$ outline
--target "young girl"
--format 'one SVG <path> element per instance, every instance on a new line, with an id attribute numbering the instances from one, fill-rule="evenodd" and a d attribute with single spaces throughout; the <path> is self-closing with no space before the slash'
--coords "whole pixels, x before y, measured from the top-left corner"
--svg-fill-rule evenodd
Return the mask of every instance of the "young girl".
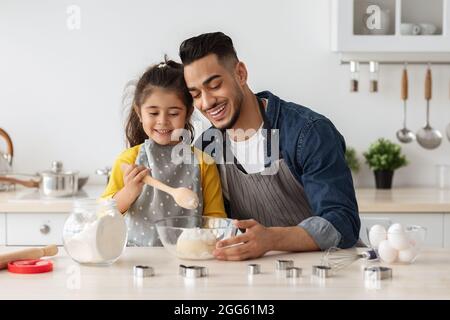
<path id="1" fill-rule="evenodd" d="M 111 197 L 115 199 L 119 210 L 126 215 L 128 227 L 128 246 L 162 246 L 153 222 L 166 217 L 185 215 L 198 215 L 226 217 L 224 208 L 219 173 L 212 159 L 199 150 L 189 146 L 187 150 L 193 154 L 183 156 L 184 160 L 190 157 L 198 161 L 184 161 L 176 164 L 171 158 L 172 150 L 177 144 L 189 142 L 172 139 L 172 133 L 177 129 L 187 129 L 193 134 L 193 128 L 189 121 L 193 110 L 193 101 L 184 81 L 183 68 L 181 64 L 165 59 L 165 61 L 148 69 L 141 77 L 137 83 L 131 110 L 126 125 L 126 135 L 130 148 L 121 153 L 116 160 L 112 169 L 110 180 L 102 197 L 106 198 Z M 186 187 L 198 194 L 199 206 L 192 210 L 179 207 L 170 195 L 143 183 L 143 178 L 149 174 L 171 187 Z"/>

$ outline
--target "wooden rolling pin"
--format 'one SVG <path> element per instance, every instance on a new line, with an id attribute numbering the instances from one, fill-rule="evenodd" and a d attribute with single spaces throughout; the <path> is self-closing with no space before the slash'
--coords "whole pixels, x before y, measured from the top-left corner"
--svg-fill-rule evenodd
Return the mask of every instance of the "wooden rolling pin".
<path id="1" fill-rule="evenodd" d="M 45 256 L 53 256 L 58 253 L 58 249 L 56 245 L 50 245 L 45 247 L 39 248 L 33 248 L 25 249 L 17 251 L 9 252 L 0 254 L 0 270 L 6 268 L 9 262 L 20 260 L 29 259 L 39 259 Z"/>

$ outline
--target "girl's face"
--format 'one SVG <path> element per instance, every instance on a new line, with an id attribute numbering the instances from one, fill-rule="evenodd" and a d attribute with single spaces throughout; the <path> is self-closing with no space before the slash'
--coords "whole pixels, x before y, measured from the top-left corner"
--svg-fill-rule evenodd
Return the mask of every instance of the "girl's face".
<path id="1" fill-rule="evenodd" d="M 173 92 L 167 90 L 155 88 L 142 105 L 140 109 L 140 116 L 145 133 L 153 140 L 160 145 L 178 144 L 179 140 L 172 141 L 171 136 L 175 129 L 184 129 L 187 115 L 187 108 L 178 96 Z"/>

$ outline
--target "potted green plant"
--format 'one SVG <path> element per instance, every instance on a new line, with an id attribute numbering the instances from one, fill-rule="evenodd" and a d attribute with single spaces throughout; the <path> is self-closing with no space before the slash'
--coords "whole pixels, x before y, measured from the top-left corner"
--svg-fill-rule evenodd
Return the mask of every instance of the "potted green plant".
<path id="1" fill-rule="evenodd" d="M 358 173 L 360 169 L 360 165 L 359 161 L 357 157 L 357 154 L 355 149 L 351 147 L 347 147 L 345 154 L 345 159 L 348 166 L 352 172 L 357 173 Z"/>
<path id="2" fill-rule="evenodd" d="M 363 154 L 366 160 L 366 162 L 373 171 L 375 176 L 376 188 L 379 189 L 391 189 L 393 176 L 395 170 L 408 164 L 406 157 L 401 152 L 401 147 L 387 139 L 379 138 L 378 140 L 371 144 L 367 152 Z"/>

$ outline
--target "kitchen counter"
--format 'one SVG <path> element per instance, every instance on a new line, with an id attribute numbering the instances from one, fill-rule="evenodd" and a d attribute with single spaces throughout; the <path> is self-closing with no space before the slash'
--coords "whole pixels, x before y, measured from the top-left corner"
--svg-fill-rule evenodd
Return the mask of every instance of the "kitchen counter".
<path id="1" fill-rule="evenodd" d="M 364 189 L 356 189 L 356 194 L 360 211 L 360 213 L 380 213 L 387 212 L 391 213 L 436 212 L 450 212 L 450 189 L 420 188 L 397 188 L 390 190 Z M 18 187 L 16 191 L 6 192 L 0 192 L 0 212 L 71 212 L 73 201 L 79 199 L 93 198 L 94 199 L 101 195 L 105 187 L 104 185 L 87 185 L 77 196 L 65 198 L 47 199 L 40 198 L 38 190 L 26 189 Z"/>
<path id="2" fill-rule="evenodd" d="M 77 194 L 71 197 L 51 198 L 45 198 L 41 197 L 38 190 L 36 189 L 17 187 L 15 191 L 0 192 L 0 212 L 8 212 L 12 213 L 17 212 L 24 212 L 31 213 L 35 212 L 56 213 L 67 213 L 72 210 L 73 202 L 77 200 L 88 199 L 97 199 L 103 192 L 106 186 L 102 185 L 87 185 Z"/>
<path id="3" fill-rule="evenodd" d="M 226 300 L 233 299 L 358 299 L 450 299 L 450 249 L 424 249 L 413 265 L 390 265 L 393 269 L 393 279 L 374 282 L 364 282 L 362 271 L 365 262 L 358 261 L 333 277 L 321 280 L 311 275 L 311 266 L 319 263 L 322 253 L 272 253 L 260 259 L 238 262 L 231 262 L 211 260 L 203 261 L 185 261 L 174 258 L 163 248 L 143 248 L 129 247 L 114 265 L 106 267 L 82 266 L 69 259 L 62 248 L 58 255 L 51 258 L 54 264 L 53 272 L 41 274 L 29 275 L 12 274 L 5 270 L 0 271 L 0 299 L 172 299 L 222 299 Z M 297 267 L 304 268 L 301 278 L 291 279 L 283 278 L 275 273 L 275 259 L 293 259 Z M 209 277 L 193 279 L 185 279 L 178 274 L 179 263 L 190 265 L 194 264 L 208 267 Z M 137 279 L 133 278 L 133 266 L 138 264 L 152 266 L 155 270 L 155 277 Z M 251 278 L 247 277 L 247 267 L 249 263 L 261 263 L 262 273 Z M 10 247 L 0 247 L 0 253 L 15 249 Z"/>
<path id="4" fill-rule="evenodd" d="M 371 188 L 369 189 L 356 189 L 356 194 L 360 213 L 377 213 L 381 212 L 400 213 L 411 213 L 418 212 L 422 213 L 435 212 L 439 213 L 446 212 L 450 212 L 450 189 L 422 188 L 397 188 L 389 190 L 379 190 Z"/>

